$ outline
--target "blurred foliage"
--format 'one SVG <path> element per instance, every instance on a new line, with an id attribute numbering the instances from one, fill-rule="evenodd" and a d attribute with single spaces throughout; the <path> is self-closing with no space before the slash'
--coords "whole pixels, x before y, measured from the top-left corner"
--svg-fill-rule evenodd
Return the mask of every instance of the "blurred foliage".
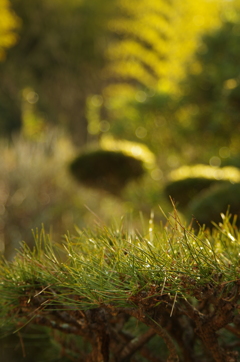
<path id="1" fill-rule="evenodd" d="M 2 132 L 8 133 L 20 128 L 22 120 L 22 104 L 21 93 L 23 89 L 30 87 L 39 96 L 35 106 L 45 121 L 65 125 L 69 128 L 76 143 L 81 144 L 87 141 L 87 123 L 85 115 L 85 100 L 89 93 L 98 93 L 101 88 L 100 70 L 102 69 L 104 62 L 106 19 L 112 8 L 110 1 L 100 2 L 96 0 L 90 2 L 80 0 L 67 2 L 61 0 L 45 1 L 35 0 L 30 2 L 26 0 L 12 0 L 12 6 L 22 21 L 18 44 L 9 51 L 7 61 L 0 65 L 0 74 L 2 85 L 2 90 L 0 96 L 0 111 Z"/>
<path id="2" fill-rule="evenodd" d="M 199 140 L 203 137 L 205 143 L 211 145 L 212 148 L 229 147 L 232 152 L 236 154 L 240 152 L 238 135 L 240 131 L 239 115 L 240 107 L 239 67 L 240 55 L 239 49 L 240 33 L 240 22 L 232 22 L 226 21 L 219 30 L 212 34 L 205 37 L 203 44 L 196 53 L 194 65 L 190 67 L 188 75 L 182 86 L 183 99 L 182 116 L 180 120 L 186 137 L 191 135 L 192 141 L 200 147 L 202 146 Z M 189 120 L 189 113 L 192 115 Z"/>
<path id="3" fill-rule="evenodd" d="M 111 124 L 110 132 L 117 138 L 122 137 L 128 140 L 134 141 L 138 140 L 147 145 L 151 151 L 155 153 L 160 169 L 165 173 L 169 168 L 178 166 L 180 161 L 186 162 L 185 154 L 188 155 L 189 148 L 186 142 L 183 150 L 181 135 L 178 131 L 178 125 L 174 118 L 177 107 L 177 102 L 176 97 L 166 93 L 160 93 L 152 94 L 149 92 L 137 91 L 134 97 L 125 99 L 125 103 L 121 105 L 121 99 L 117 101 L 113 104 L 112 113 L 113 120 Z"/>
<path id="4" fill-rule="evenodd" d="M 69 130 L 76 144 L 82 145 L 89 139 L 88 134 L 96 134 L 96 128 L 105 131 L 112 117 L 112 104 L 117 100 L 139 91 L 138 98 L 142 100 L 144 89 L 150 89 L 150 93 L 158 89 L 167 89 L 176 87 L 176 81 L 183 76 L 186 62 L 196 48 L 201 34 L 220 25 L 219 13 L 223 3 L 216 0 L 212 1 L 203 0 L 194 6 L 189 0 L 184 4 L 178 0 L 170 2 L 162 0 L 149 3 L 145 0 L 129 2 L 123 0 L 105 1 L 95 0 L 90 2 L 79 0 L 65 3 L 61 0 L 45 1 L 35 0 L 30 3 L 26 0 L 11 0 L 12 6 L 22 22 L 17 45 L 9 50 L 7 61 L 0 66 L 2 89 L 0 93 L 0 115 L 1 133 L 9 134 L 21 128 L 23 118 L 22 91 L 30 88 L 37 96 L 35 107 L 43 121 L 65 125 Z M 92 120 L 88 110 L 89 101 L 99 108 L 101 125 L 88 125 Z M 31 95 L 26 96 L 31 104 Z"/>
<path id="5" fill-rule="evenodd" d="M 5 255 L 10 256 L 21 240 L 30 241 L 32 228 L 40 227 L 43 222 L 46 228 L 51 228 L 56 233 L 74 228 L 74 223 L 81 222 L 81 218 L 83 211 L 81 192 L 77 198 L 77 192 L 76 187 L 68 176 L 65 165 L 68 159 L 73 156 L 73 149 L 70 143 L 64 138 L 54 139 L 54 134 L 41 142 L 35 143 L 21 139 L 15 140 L 14 144 L 10 145 L 3 143 L 1 145 L 1 167 L 0 171 L 1 189 L 1 249 L 5 249 Z"/>
<path id="6" fill-rule="evenodd" d="M 214 31 L 209 32 L 195 44 L 196 54 L 186 62 L 187 66 L 182 68 L 183 76 L 180 82 L 176 83 L 175 89 L 168 87 L 160 87 L 153 90 L 139 89 L 130 97 L 116 99 L 112 104 L 112 120 L 110 132 L 117 137 L 121 136 L 131 140 L 139 139 L 147 145 L 150 149 L 156 153 L 160 167 L 164 171 L 168 168 L 175 168 L 185 163 L 190 164 L 203 162 L 212 166 L 229 165 L 239 165 L 239 106 L 238 97 L 240 93 L 238 89 L 239 77 L 239 27 L 240 22 L 238 12 L 233 6 L 234 2 L 225 2 L 225 9 L 222 13 L 222 26 L 216 27 Z"/>
<path id="7" fill-rule="evenodd" d="M 186 60 L 192 55 L 198 45 L 199 37 L 200 34 L 219 26 L 220 22 L 219 15 L 223 5 L 220 1 L 210 1 L 203 0 L 197 3 L 188 0 L 184 2 L 177 0 L 170 1 L 162 0 L 156 0 L 149 2 L 145 0 L 132 1 L 118 0 L 116 4 L 118 11 L 114 19 L 110 20 L 109 27 L 114 35 L 112 44 L 110 44 L 107 54 L 110 60 L 107 69 L 107 77 L 112 76 L 121 83 L 125 81 L 128 85 L 133 85 L 132 81 L 136 81 L 142 86 L 150 89 L 176 87 L 176 83 L 183 75 Z M 119 96 L 119 90 L 124 88 L 114 85 L 110 86 L 111 92 L 116 89 Z"/>
<path id="8" fill-rule="evenodd" d="M 221 215 L 229 211 L 229 213 L 235 217 L 235 223 L 239 229 L 240 225 L 240 183 L 232 184 L 229 182 L 224 182 L 224 183 L 215 185 L 205 190 L 200 193 L 189 203 L 188 212 L 190 220 L 193 217 L 197 222 L 198 226 L 203 224 L 207 227 L 213 227 L 213 222 L 218 223 L 221 221 Z"/>
<path id="9" fill-rule="evenodd" d="M 14 141 L 12 146 L 1 145 L 2 149 L 3 211 L 2 228 L 6 246 L 12 239 L 16 246 L 21 239 L 27 239 L 31 229 L 43 222 L 54 230 L 71 229 L 75 223 L 83 225 L 91 219 L 86 213 L 85 204 L 105 221 L 110 221 L 116 200 L 112 197 L 77 185 L 67 174 L 66 164 L 79 153 L 71 144 L 60 146 L 57 140 L 51 138 L 49 123 L 54 122 L 72 135 L 78 146 L 100 134 L 99 144 L 102 149 L 119 151 L 120 144 L 130 151 L 127 140 L 143 142 L 156 156 L 157 164 L 150 166 L 154 158 L 151 152 L 143 154 L 143 158 L 149 157 L 148 174 L 135 184 L 131 182 L 123 192 L 115 216 L 119 216 L 133 209 L 148 215 L 153 208 L 157 218 L 161 218 L 155 210 L 158 205 L 168 205 L 162 191 L 170 170 L 186 163 L 203 162 L 216 166 L 237 156 L 239 146 L 237 128 L 238 105 L 236 100 L 238 87 L 237 62 L 237 49 L 239 20 L 230 3 L 215 1 L 203 1 L 199 4 L 165 1 L 148 3 L 142 0 L 137 3 L 118 0 L 102 3 L 98 0 L 92 2 L 55 0 L 50 3 L 36 0 L 32 2 L 12 0 L 12 5 L 22 22 L 18 43 L 8 51 L 8 58 L 0 67 L 1 82 L 0 101 L 0 121 L 1 135 L 23 124 L 23 139 Z M 217 90 L 211 97 L 199 86 L 204 79 L 211 80 Z M 200 120 L 200 110 L 208 112 L 208 119 Z M 226 118 L 229 110 L 228 121 L 217 122 L 218 114 Z M 15 159 L 12 172 L 7 158 Z M 186 81 L 178 82 L 185 73 L 187 67 Z M 132 147 L 132 155 L 140 152 L 138 148 Z M 221 22 L 220 14 L 223 7 L 225 12 Z M 224 54 L 222 48 L 221 38 L 225 41 Z M 202 40 L 200 35 L 207 31 L 207 35 Z M 193 59 L 192 54 L 194 50 L 198 51 Z M 191 57 L 191 67 L 187 62 Z M 116 138 L 126 140 L 116 142 Z M 210 166 L 208 173 L 215 168 Z"/>
<path id="10" fill-rule="evenodd" d="M 15 140 L 13 144 L 9 145 L 5 142 L 1 142 L 0 192 L 1 206 L 1 214 L 0 218 L 1 230 L 1 249 L 5 251 L 5 255 L 10 256 L 23 238 L 27 242 L 32 236 L 31 228 L 41 227 L 42 222 L 48 229 L 52 226 L 55 231 L 62 230 L 66 231 L 79 213 L 77 209 L 77 200 L 74 202 L 72 194 L 72 185 L 69 184 L 65 174 L 64 165 L 65 160 L 72 154 L 70 143 L 65 143 L 63 139 L 59 140 L 54 139 L 54 135 L 50 135 L 43 142 L 35 143 L 21 139 Z"/>
<path id="11" fill-rule="evenodd" d="M 10 3 L 9 0 L 0 0 L 0 61 L 1 61 L 5 60 L 6 56 L 6 49 L 14 45 L 16 42 L 18 38 L 16 31 L 17 29 L 20 25 L 20 19 L 14 13 L 10 7 Z"/>
<path id="12" fill-rule="evenodd" d="M 111 224 L 128 214 L 134 224 L 134 219 L 139 219 L 139 212 L 143 210 L 144 216 L 148 218 L 152 209 L 157 209 L 155 214 L 160 214 L 158 207 L 159 202 L 167 203 L 161 198 L 158 186 L 158 182 L 153 179 L 150 174 L 135 183 L 130 183 L 124 192 L 121 199 L 81 186 L 72 178 L 68 170 L 68 166 L 77 153 L 68 138 L 60 132 L 48 130 L 48 134 L 37 142 L 22 137 L 16 138 L 12 144 L 2 141 L 0 145 L 1 158 L 0 165 L 0 246 L 6 257 L 11 259 L 22 240 L 29 243 L 32 239 L 32 229 L 41 228 L 42 224 L 52 233 L 53 238 L 61 233 L 74 231 L 75 226 L 79 228 L 85 227 L 91 223 Z M 145 195 L 145 200 L 136 198 L 136 192 Z M 152 195 L 153 189 L 158 196 L 154 204 Z"/>
<path id="13" fill-rule="evenodd" d="M 148 3 L 144 0 L 136 2 L 119 1 L 121 5 L 118 17 L 110 22 L 110 28 L 115 36 L 108 50 L 109 62 L 105 71 L 106 77 L 110 77 L 110 84 L 103 90 L 104 98 L 103 106 L 107 109 L 108 119 L 107 129 L 116 137 L 125 138 L 132 141 L 139 140 L 147 144 L 150 149 L 156 153 L 161 167 L 165 170 L 165 166 L 176 167 L 178 162 L 185 162 L 185 156 L 191 154 L 186 144 L 182 147 L 183 138 L 181 132 L 177 129 L 178 121 L 175 116 L 179 106 L 179 80 L 184 77 L 187 63 L 192 57 L 193 52 L 201 45 L 201 34 L 220 27 L 220 14 L 225 5 L 220 1 L 202 1 L 195 4 L 191 1 L 181 2 L 176 0 L 171 2 L 165 1 L 155 1 Z M 182 159 L 176 160 L 182 154 Z M 98 128 L 101 129 L 101 121 Z"/>
<path id="14" fill-rule="evenodd" d="M 6 240 L 21 240 L 30 228 L 45 222 L 47 227 L 55 224 L 55 214 L 69 222 L 60 222 L 62 229 L 71 228 L 80 214 L 84 224 L 87 218 L 83 205 L 88 196 L 87 206 L 95 210 L 105 220 L 110 220 L 111 209 L 116 199 L 77 186 L 70 178 L 65 168 L 67 161 L 59 156 L 60 148 L 54 141 L 45 140 L 50 122 L 55 123 L 74 138 L 78 147 L 100 134 L 99 144 L 102 149 L 109 149 L 108 142 L 118 151 L 120 143 L 116 139 L 130 140 L 143 142 L 156 156 L 157 163 L 149 168 L 149 173 L 135 185 L 130 183 L 123 192 L 116 217 L 132 208 L 148 213 L 159 204 L 167 202 L 162 192 L 170 170 L 186 163 L 204 162 L 216 167 L 237 155 L 239 150 L 238 133 L 238 93 L 237 52 L 239 20 L 233 7 L 239 2 L 204 1 L 194 4 L 188 0 L 184 4 L 178 0 L 147 3 L 145 0 L 130 2 L 119 0 L 103 2 L 71 1 L 54 0 L 50 2 L 35 0 L 30 3 L 25 0 L 12 0 L 12 6 L 22 21 L 18 43 L 8 51 L 8 59 L 0 65 L 1 86 L 0 95 L 0 123 L 1 135 L 21 126 L 24 140 L 18 140 L 8 147 L 3 146 L 2 171 L 4 202 L 4 231 L 12 217 L 15 221 L 9 223 L 9 233 L 17 236 L 9 236 L 4 232 Z M 201 85 L 204 79 L 212 82 L 214 91 L 211 97 Z M 70 160 L 79 153 L 70 144 L 64 148 Z M 7 158 L 8 152 L 15 161 L 14 172 L 10 172 Z M 48 195 L 45 202 L 35 194 L 42 189 Z M 11 210 L 9 201 L 16 192 L 18 201 Z M 66 207 L 69 218 L 62 216 Z M 44 147 L 52 148 L 50 156 Z M 73 194 L 79 195 L 72 204 Z M 201 36 L 204 32 L 208 32 L 202 40 Z M 179 82 L 186 74 L 186 80 Z M 154 158 L 149 151 L 149 159 Z M 196 49 L 196 56 L 191 56 Z"/>

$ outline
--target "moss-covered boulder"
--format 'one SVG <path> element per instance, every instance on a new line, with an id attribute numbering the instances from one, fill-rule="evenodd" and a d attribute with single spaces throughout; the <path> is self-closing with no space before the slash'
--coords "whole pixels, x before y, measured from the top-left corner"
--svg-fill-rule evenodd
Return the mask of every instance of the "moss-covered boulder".
<path id="1" fill-rule="evenodd" d="M 99 149 L 97 150 L 81 154 L 70 164 L 70 170 L 76 179 L 85 186 L 107 191 L 115 195 L 119 195 L 128 182 L 135 180 L 142 176 L 145 172 L 143 161 L 134 157 L 127 155 L 120 151 L 111 151 Z"/>
<path id="2" fill-rule="evenodd" d="M 190 202 L 188 206 L 188 210 L 189 218 L 194 218 L 201 225 L 205 224 L 208 227 L 212 227 L 212 222 L 218 223 L 222 220 L 221 213 L 225 214 L 228 209 L 232 215 L 237 215 L 237 225 L 240 226 L 240 183 L 233 184 L 229 182 L 225 182 L 220 185 L 214 185 L 208 189 L 204 191 L 197 196 Z"/>

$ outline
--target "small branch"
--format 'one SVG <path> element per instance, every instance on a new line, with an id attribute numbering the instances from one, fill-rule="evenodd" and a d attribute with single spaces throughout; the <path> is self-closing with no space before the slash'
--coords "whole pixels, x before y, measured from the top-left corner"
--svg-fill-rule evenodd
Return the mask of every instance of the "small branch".
<path id="1" fill-rule="evenodd" d="M 239 338 L 240 336 L 240 330 L 229 325 L 228 325 L 224 327 L 226 329 L 235 335 Z"/>
<path id="2" fill-rule="evenodd" d="M 129 358 L 139 349 L 153 337 L 156 333 L 153 329 L 149 329 L 149 330 L 142 335 L 142 336 L 135 338 L 129 342 L 129 344 L 125 347 L 121 353 L 119 358 L 119 362 L 125 362 L 123 361 Z"/>
<path id="3" fill-rule="evenodd" d="M 163 339 L 167 346 L 169 351 L 169 356 L 167 360 L 167 362 L 178 362 L 179 358 L 177 353 L 176 348 L 171 338 L 167 332 L 156 322 L 148 316 L 144 314 L 141 310 L 137 310 L 129 313 L 146 325 L 153 329 L 155 332 L 157 334 Z"/>

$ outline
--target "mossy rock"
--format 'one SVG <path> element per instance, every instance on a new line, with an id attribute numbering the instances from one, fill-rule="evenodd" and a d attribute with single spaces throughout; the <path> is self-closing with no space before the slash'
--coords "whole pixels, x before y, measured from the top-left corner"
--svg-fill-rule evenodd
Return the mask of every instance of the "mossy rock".
<path id="1" fill-rule="evenodd" d="M 124 187 L 131 181 L 139 178 L 145 173 L 145 169 L 141 160 L 125 154 L 123 152 L 119 151 L 96 150 L 91 152 L 80 154 L 70 165 L 70 170 L 76 179 L 85 186 L 107 191 L 115 195 L 119 195 Z"/>
<path id="2" fill-rule="evenodd" d="M 200 225 L 206 224 L 206 227 L 211 227 L 213 226 L 212 222 L 218 223 L 222 221 L 221 213 L 225 214 L 229 207 L 230 214 L 237 215 L 237 224 L 240 228 L 240 183 L 233 184 L 229 182 L 225 182 L 220 185 L 214 185 L 208 189 L 204 191 L 197 196 L 190 202 L 188 206 L 188 210 L 189 218 L 194 217 Z"/>
<path id="3" fill-rule="evenodd" d="M 208 188 L 215 183 L 220 181 L 213 179 L 201 177 L 188 177 L 183 179 L 169 182 L 164 188 L 164 192 L 167 197 L 171 197 L 179 210 L 185 209 L 190 201 L 198 194 L 203 190 Z"/>

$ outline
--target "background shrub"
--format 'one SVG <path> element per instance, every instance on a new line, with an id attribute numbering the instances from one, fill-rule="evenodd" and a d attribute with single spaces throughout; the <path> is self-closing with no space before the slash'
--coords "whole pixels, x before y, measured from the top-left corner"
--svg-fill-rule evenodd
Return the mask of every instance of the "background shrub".
<path id="1" fill-rule="evenodd" d="M 111 192 L 113 194 L 118 195 L 127 184 L 130 181 L 138 178 L 144 174 L 143 162 L 136 158 L 126 155 L 122 152 L 108 151 L 99 149 L 88 153 L 82 154 L 75 159 L 70 166 L 71 173 L 76 177 L 76 179 L 86 186 L 95 188 Z"/>
<path id="2" fill-rule="evenodd" d="M 0 249 L 8 259 L 13 257 L 21 241 L 26 241 L 30 247 L 33 243 L 32 230 L 41 229 L 43 223 L 47 232 L 51 233 L 53 239 L 68 232 L 74 232 L 76 228 L 83 228 L 97 223 L 118 225 L 124 214 L 126 219 L 131 218 L 131 225 L 139 226 L 139 211 L 143 213 L 147 225 L 151 210 L 156 209 L 155 215 L 159 218 L 164 218 L 158 207 L 160 203 L 167 211 L 168 203 L 163 198 L 159 182 L 152 179 L 149 173 L 145 173 L 144 177 L 137 183 L 129 183 L 119 199 L 110 193 L 104 193 L 96 189 L 86 187 L 76 182 L 69 172 L 69 163 L 79 151 L 71 143 L 67 136 L 55 131 L 48 132 L 44 140 L 32 141 L 23 137 L 17 138 L 11 143 L 0 141 Z M 135 176 L 143 171 L 143 162 L 130 157 L 123 157 L 129 167 L 136 164 Z M 122 184 L 128 180 L 131 169 L 122 180 Z M 115 169 L 121 169 L 117 161 Z M 95 173 L 95 168 L 91 167 L 89 171 Z"/>
<path id="3" fill-rule="evenodd" d="M 231 182 L 236 183 L 240 182 L 240 173 L 238 168 L 232 166 L 224 167 L 214 167 L 206 165 L 200 164 L 190 166 L 184 166 L 177 169 L 171 172 L 169 178 L 170 179 L 166 184 L 164 188 L 164 192 L 167 197 L 171 196 L 180 211 L 181 210 L 186 211 L 189 203 L 194 199 L 198 194 L 207 189 L 215 184 L 221 184 L 225 182 Z"/>
<path id="4" fill-rule="evenodd" d="M 194 198 L 189 204 L 189 210 L 188 208 L 189 217 L 194 217 L 201 225 L 204 224 L 208 227 L 212 227 L 212 220 L 216 223 L 221 222 L 221 213 L 226 213 L 227 209 L 230 208 L 230 213 L 233 215 L 237 215 L 237 225 L 240 226 L 240 183 L 232 184 L 230 182 L 226 182 L 219 185 L 214 185 L 208 189 L 204 191 Z"/>
<path id="5" fill-rule="evenodd" d="M 167 183 L 164 189 L 164 192 L 167 197 L 171 196 L 179 210 L 184 209 L 192 199 L 194 197 L 200 192 L 205 189 L 210 187 L 212 184 L 217 182 L 217 180 L 210 179 L 201 177 L 197 178 L 197 177 L 193 178 L 189 177 L 191 178 L 187 178 L 180 180 L 178 180 Z"/>

